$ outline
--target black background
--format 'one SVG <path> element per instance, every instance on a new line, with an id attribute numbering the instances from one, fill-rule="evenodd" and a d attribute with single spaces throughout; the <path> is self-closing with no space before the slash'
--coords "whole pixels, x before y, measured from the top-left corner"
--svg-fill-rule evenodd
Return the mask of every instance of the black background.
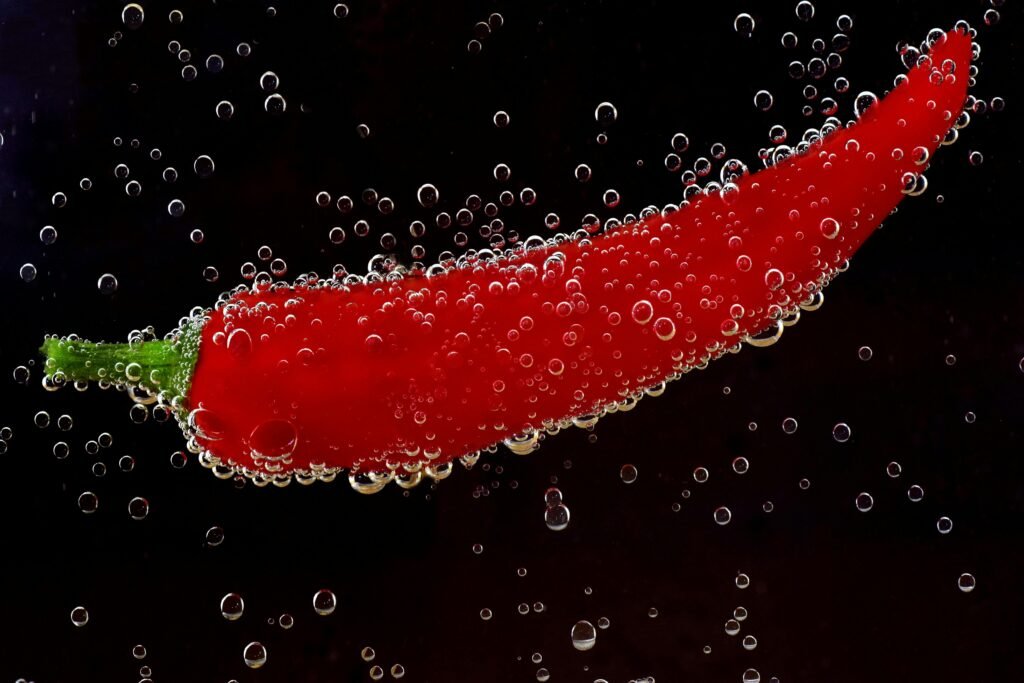
<path id="1" fill-rule="evenodd" d="M 333 2 L 279 2 L 271 19 L 263 2 L 147 2 L 143 27 L 127 31 L 119 2 L 58 2 L 0 1 L 0 299 L 2 306 L 0 423 L 15 432 L 2 461 L 3 584 L 0 593 L 0 681 L 134 681 L 145 663 L 156 681 L 366 681 L 370 666 L 358 654 L 368 644 L 385 670 L 400 662 L 409 681 L 533 681 L 544 666 L 554 681 L 738 681 L 748 666 L 785 681 L 996 681 L 1021 668 L 1022 466 L 1020 424 L 1024 394 L 1022 302 L 1019 2 L 1007 2 L 998 25 L 983 26 L 984 2 L 818 2 L 813 22 L 798 22 L 791 2 L 360 2 L 343 21 L 332 17 Z M 160 333 L 241 280 L 239 266 L 268 244 L 294 274 L 341 265 L 360 273 L 386 231 L 398 235 L 397 257 L 410 262 L 409 220 L 431 216 L 415 204 L 415 188 L 433 181 L 451 212 L 473 191 L 490 202 L 502 188 L 490 174 L 498 161 L 512 166 L 510 189 L 536 188 L 538 205 L 502 210 L 508 230 L 544 235 L 543 215 L 556 210 L 570 229 L 589 211 L 605 216 L 680 200 L 679 179 L 662 166 L 671 135 L 682 130 L 692 139 L 684 168 L 718 141 L 753 167 L 772 123 L 786 124 L 793 139 L 824 117 L 801 117 L 803 84 L 785 75 L 789 60 L 811 58 L 810 39 L 831 38 L 840 12 L 855 21 L 841 71 L 854 85 L 838 102 L 845 121 L 857 91 L 883 91 L 901 69 L 894 47 L 963 17 L 979 28 L 978 98 L 1005 97 L 1006 111 L 977 116 L 956 145 L 939 151 L 926 196 L 906 202 L 826 293 L 827 301 L 768 350 L 748 349 L 678 383 L 629 412 L 549 439 L 533 456 L 489 455 L 436 486 L 359 497 L 344 483 L 264 490 L 217 480 L 195 462 L 173 470 L 168 456 L 185 445 L 173 425 L 130 423 L 127 398 L 113 391 L 44 393 L 35 351 L 44 332 L 123 340 L 130 329 L 152 323 Z M 552 532 L 543 525 L 543 492 L 555 481 L 573 514 L 568 530 Z M 263 112 L 259 75 L 277 71 L 289 110 L 277 118 Z M 568 633 L 577 619 L 611 619 L 590 652 L 575 652 Z M 757 635 L 758 647 L 749 653 L 722 626 L 740 604 L 750 612 L 741 633 Z M 319 190 L 352 195 L 360 206 L 349 217 L 314 205 Z M 606 145 L 597 145 L 594 106 L 607 99 L 619 108 Z M 166 44 L 174 38 L 191 50 L 200 76 L 187 84 Z M 466 50 L 475 25 L 495 11 L 505 18 L 474 56 Z M 358 201 L 367 186 L 395 199 L 398 209 L 386 218 Z M 219 615 L 219 599 L 230 590 L 244 595 L 247 613 L 230 624 Z M 268 646 L 269 662 L 257 672 L 244 667 L 241 650 L 254 639 Z M 339 608 L 328 618 L 313 614 L 311 595 L 324 586 L 338 594 Z M 112 168 L 122 161 L 143 184 L 142 197 L 129 199 Z M 75 418 L 68 433 L 32 426 L 39 410 Z M 429 228 L 427 263 L 453 244 L 454 231 Z M 218 164 L 211 179 L 197 179 L 191 161 L 205 152 Z M 151 500 L 149 518 L 133 522 L 126 507 L 134 495 Z M 750 39 L 732 30 L 738 12 L 753 13 L 758 25 Z M 84 516 L 75 501 L 87 489 L 99 496 L 99 512 Z M 776 95 L 772 111 L 756 111 L 751 97 L 763 87 Z M 95 280 L 108 271 L 120 280 L 114 296 L 99 293 Z M 105 431 L 114 445 L 91 457 L 83 445 Z M 620 190 L 624 203 L 613 212 L 600 204 L 606 188 Z M 860 514 L 852 501 L 860 490 L 873 493 L 874 510 Z M 202 65 L 212 51 L 226 58 L 224 72 L 211 75 Z M 592 165 L 595 179 L 582 185 L 571 177 L 578 162 Z M 88 607 L 90 622 L 76 629 L 68 617 L 76 604 Z M 203 547 L 207 527 L 225 528 L 223 546 Z M 732 523 L 717 527 L 710 514 L 720 504 L 732 508 Z M 960 573 L 973 572 L 979 585 L 967 595 L 956 588 Z M 171 218 L 164 207 L 175 196 L 187 202 L 184 218 Z M 35 362 L 27 387 L 12 380 L 14 367 Z M 362 216 L 373 225 L 369 238 L 355 238 L 351 223 Z M 61 438 L 72 445 L 72 457 L 57 461 L 50 449 Z M 783 50 L 778 38 L 789 29 L 801 36 L 797 50 Z M 237 106 L 230 122 L 213 115 L 220 98 Z M 498 131 L 490 120 L 498 108 L 510 112 L 512 126 Z M 735 475 L 729 463 L 740 454 L 752 462 L 749 474 Z M 831 427 L 849 422 L 853 439 L 836 444 Z M 46 223 L 61 233 L 51 247 L 36 237 Z M 285 611 L 296 618 L 290 631 L 266 622 Z M 350 235 L 340 247 L 326 239 L 335 224 Z M 640 472 L 631 486 L 618 478 L 625 462 Z M 940 514 L 954 519 L 951 535 L 935 531 Z M 546 608 L 521 617 L 515 606 L 538 601 Z M 912 482 L 926 489 L 921 503 L 906 500 Z M 27 261 L 40 272 L 29 284 L 18 277 Z M 159 179 L 168 164 L 181 174 L 172 186 Z M 692 481 L 696 465 L 712 470 L 707 484 Z M 125 453 L 138 461 L 131 474 L 116 467 Z M 738 570 L 753 579 L 746 591 L 733 585 Z M 789 415 L 800 421 L 793 436 L 779 427 Z M 64 209 L 49 204 L 58 189 L 70 197 Z M 885 476 L 891 459 L 904 467 L 898 480 Z M 180 27 L 166 20 L 174 6 L 186 15 Z M 254 46 L 247 60 L 234 54 L 241 40 Z M 221 272 L 216 284 L 201 277 L 208 264 Z M 831 96 L 833 72 L 814 85 Z M 150 652 L 141 663 L 130 654 L 137 642 Z M 980 167 L 966 163 L 975 148 L 986 156 Z M 198 226 L 207 238 L 197 246 L 187 235 Z M 856 357 L 862 344 L 875 351 L 868 363 Z M 97 459 L 108 464 L 105 477 L 90 473 Z M 484 247 L 474 224 L 469 247 Z"/>

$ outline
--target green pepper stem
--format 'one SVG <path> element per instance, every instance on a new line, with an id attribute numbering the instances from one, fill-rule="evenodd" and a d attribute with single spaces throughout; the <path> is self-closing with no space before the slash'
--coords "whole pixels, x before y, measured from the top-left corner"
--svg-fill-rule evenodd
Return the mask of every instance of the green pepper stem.
<path id="1" fill-rule="evenodd" d="M 98 343 L 65 338 L 47 337 L 39 351 L 45 356 L 44 372 L 47 378 L 59 384 L 69 381 L 98 381 L 137 387 L 155 394 L 162 393 L 167 400 L 186 397 L 191 383 L 192 373 L 196 363 L 201 325 L 189 326 L 173 339 L 120 343 Z"/>

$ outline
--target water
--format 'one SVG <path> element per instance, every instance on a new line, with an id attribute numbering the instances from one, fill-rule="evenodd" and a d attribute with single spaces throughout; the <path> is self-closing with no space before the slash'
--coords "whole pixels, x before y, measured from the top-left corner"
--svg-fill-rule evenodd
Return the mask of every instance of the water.
<path id="1" fill-rule="evenodd" d="M 730 156 L 758 169 L 760 147 L 798 143 L 806 128 L 821 126 L 827 96 L 851 119 L 856 93 L 886 91 L 902 66 L 890 47 L 950 18 L 908 8 L 852 2 L 768 9 L 615 3 L 570 12 L 554 2 L 487 8 L 297 4 L 230 6 L 196 1 L 134 10 L 84 1 L 59 12 L 0 2 L 2 273 L 0 456 L 7 484 L 0 515 L 12 562 L 0 606 L 12 628 L 0 674 L 10 680 L 113 679 L 145 663 L 155 680 L 230 679 L 535 680 L 877 680 L 912 665 L 920 680 L 988 680 L 1020 622 L 1019 439 L 1023 344 L 1018 203 L 1013 116 L 1020 79 L 1008 65 L 1021 10 L 1009 2 L 989 28 L 975 15 L 984 47 L 984 111 L 953 147 L 939 149 L 926 195 L 908 200 L 830 289 L 829 301 L 769 349 L 748 349 L 594 424 L 524 439 L 523 454 L 485 452 L 441 481 L 406 471 L 374 499 L 354 494 L 347 481 L 279 489 L 213 477 L 188 450 L 170 416 L 112 390 L 44 390 L 37 349 L 45 333 L 75 332 L 94 339 L 159 338 L 194 306 L 210 306 L 222 291 L 261 277 L 363 273 L 382 249 L 403 264 L 544 236 L 681 200 L 685 183 L 719 179 Z M 252 446 L 271 463 L 291 454 L 287 415 L 256 434 Z M 787 64 L 816 57 L 828 75 L 791 80 Z M 826 66 L 838 30 L 853 41 L 838 70 Z"/>

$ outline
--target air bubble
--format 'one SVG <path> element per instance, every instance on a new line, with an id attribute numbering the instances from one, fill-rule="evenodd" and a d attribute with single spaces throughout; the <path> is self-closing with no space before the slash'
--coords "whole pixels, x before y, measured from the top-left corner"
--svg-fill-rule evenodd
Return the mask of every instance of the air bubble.
<path id="1" fill-rule="evenodd" d="M 734 30 L 738 33 L 746 37 L 749 37 L 755 29 L 756 23 L 752 16 L 746 13 L 742 13 L 737 15 L 734 21 Z"/>
<path id="2" fill-rule="evenodd" d="M 179 218 L 185 214 L 185 205 L 183 201 L 179 199 L 172 199 L 167 206 L 167 211 L 169 215 L 175 218 Z"/>
<path id="3" fill-rule="evenodd" d="M 124 6 L 121 16 L 123 24 L 132 30 L 137 29 L 143 24 L 144 18 L 144 11 L 142 6 L 136 3 L 130 3 Z"/>
<path id="4" fill-rule="evenodd" d="M 428 208 L 433 207 L 439 201 L 439 193 L 435 185 L 427 183 L 420 186 L 417 192 L 417 199 L 421 206 Z"/>
<path id="5" fill-rule="evenodd" d="M 845 443 L 850 439 L 852 432 L 850 427 L 845 423 L 837 423 L 833 429 L 833 436 L 836 441 L 840 443 Z"/>
<path id="6" fill-rule="evenodd" d="M 135 497 L 130 500 L 128 508 L 130 517 L 137 522 L 143 520 L 149 515 L 150 505 L 148 500 L 142 497 Z"/>
<path id="7" fill-rule="evenodd" d="M 206 58 L 205 65 L 207 70 L 212 73 L 218 73 L 223 70 L 225 63 L 223 57 L 217 54 L 211 54 Z"/>
<path id="8" fill-rule="evenodd" d="M 107 273 L 100 276 L 97 282 L 97 289 L 103 294 L 110 295 L 117 291 L 118 285 L 118 280 L 113 274 Z"/>
<path id="9" fill-rule="evenodd" d="M 267 650 L 260 642 L 252 641 L 243 649 L 243 661 L 249 668 L 256 669 L 261 667 L 267 662 Z"/>
<path id="10" fill-rule="evenodd" d="M 564 530 L 568 526 L 570 519 L 570 513 L 569 508 L 562 503 L 559 503 L 555 505 L 546 507 L 544 516 L 547 527 L 554 531 L 559 531 Z"/>
<path id="11" fill-rule="evenodd" d="M 287 105 L 285 98 L 278 93 L 274 93 L 266 98 L 264 102 L 264 110 L 273 115 L 279 115 L 286 111 Z"/>
<path id="12" fill-rule="evenodd" d="M 98 508 L 99 501 L 97 495 L 90 491 L 84 491 L 78 498 L 78 505 L 80 510 L 86 514 L 93 514 Z"/>
<path id="13" fill-rule="evenodd" d="M 235 621 L 241 618 L 244 612 L 244 600 L 238 593 L 229 593 L 224 595 L 220 603 L 220 608 L 222 616 L 229 621 Z"/>
<path id="14" fill-rule="evenodd" d="M 233 104 L 227 100 L 220 100 L 215 107 L 216 116 L 220 119 L 224 120 L 228 120 L 233 117 L 235 109 Z"/>
<path id="15" fill-rule="evenodd" d="M 321 616 L 326 616 L 331 614 L 335 611 L 337 604 L 336 596 L 333 592 L 327 589 L 322 589 L 317 591 L 313 598 L 313 606 L 316 613 Z"/>
<path id="16" fill-rule="evenodd" d="M 89 614 L 86 608 L 78 605 L 77 607 L 73 608 L 70 614 L 70 618 L 73 625 L 80 628 L 86 625 L 89 620 Z"/>
<path id="17" fill-rule="evenodd" d="M 732 515 L 731 511 L 728 507 L 720 506 L 714 510 L 713 516 L 714 520 L 717 524 L 722 526 L 727 525 L 731 521 Z"/>
<path id="18" fill-rule="evenodd" d="M 592 649 L 596 642 L 596 630 L 591 622 L 584 620 L 575 623 L 571 630 L 571 641 L 574 648 L 579 651 L 587 651 Z"/>
<path id="19" fill-rule="evenodd" d="M 618 113 L 616 108 L 611 102 L 602 102 L 595 108 L 594 115 L 596 121 L 605 126 L 611 125 L 613 123 L 617 120 Z"/>

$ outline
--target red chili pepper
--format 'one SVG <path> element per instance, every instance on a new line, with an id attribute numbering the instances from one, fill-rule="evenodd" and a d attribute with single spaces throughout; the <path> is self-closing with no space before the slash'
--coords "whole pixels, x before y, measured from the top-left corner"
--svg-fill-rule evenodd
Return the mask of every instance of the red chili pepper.
<path id="1" fill-rule="evenodd" d="M 239 472 L 262 484 L 330 480 L 345 468 L 358 491 L 373 492 L 394 478 L 404 487 L 449 474 L 453 458 L 475 459 L 481 451 L 504 441 L 515 453 L 532 451 L 541 432 L 592 424 L 601 415 L 631 408 L 642 395 L 658 395 L 668 382 L 748 343 L 759 347 L 772 343 L 801 313 L 821 305 L 822 289 L 905 195 L 923 191 L 923 172 L 939 144 L 951 141 L 962 124 L 972 46 L 968 35 L 958 31 L 936 36 L 930 54 L 883 100 L 867 108 L 855 125 L 827 132 L 806 150 L 753 175 L 738 167 L 731 181 L 693 196 L 681 209 L 584 238 L 542 241 L 535 237 L 513 252 L 478 252 L 453 266 L 395 276 L 321 280 L 309 277 L 290 285 L 259 286 L 223 297 L 216 307 L 183 321 L 171 340 L 96 345 L 70 337 L 45 341 L 47 381 L 94 380 L 125 384 L 154 394 L 174 408 L 193 451 L 225 478 Z"/>

